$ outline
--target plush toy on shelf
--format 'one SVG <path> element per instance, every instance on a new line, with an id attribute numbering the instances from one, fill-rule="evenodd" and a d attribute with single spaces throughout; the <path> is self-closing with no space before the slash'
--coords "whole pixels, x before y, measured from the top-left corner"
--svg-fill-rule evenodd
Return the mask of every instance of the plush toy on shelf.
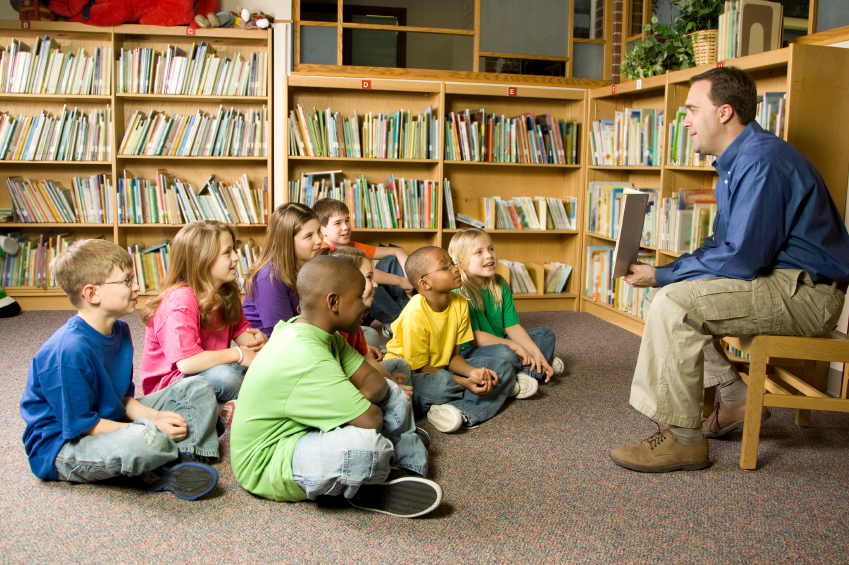
<path id="1" fill-rule="evenodd" d="M 195 23 L 201 28 L 216 27 L 228 28 L 231 27 L 238 27 L 242 29 L 267 29 L 274 20 L 274 18 L 260 11 L 253 15 L 249 10 L 238 7 L 235 12 L 219 12 L 216 14 L 209 13 L 204 17 L 200 11 L 194 19 Z"/>
<path id="2" fill-rule="evenodd" d="M 194 21 L 195 14 L 213 14 L 217 7 L 218 0 L 151 0 L 51 0 L 49 7 L 52 12 L 67 17 L 70 21 L 99 26 L 110 26 L 128 23 L 139 23 L 143 25 L 172 26 L 187 25 Z"/>

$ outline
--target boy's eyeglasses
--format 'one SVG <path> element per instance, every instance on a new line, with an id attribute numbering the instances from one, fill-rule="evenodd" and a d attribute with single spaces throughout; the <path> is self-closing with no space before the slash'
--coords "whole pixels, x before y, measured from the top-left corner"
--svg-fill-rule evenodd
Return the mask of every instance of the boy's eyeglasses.
<path id="1" fill-rule="evenodd" d="M 448 271 L 455 267 L 459 267 L 459 262 L 455 261 L 451 262 L 425 274 L 420 277 L 420 280 L 426 276 L 433 273 L 441 271 Z"/>
<path id="2" fill-rule="evenodd" d="M 118 281 L 113 281 L 98 283 L 92 283 L 96 286 L 100 285 L 113 284 L 123 284 L 129 288 L 131 288 L 134 281 L 136 277 L 134 273 L 126 279 Z"/>

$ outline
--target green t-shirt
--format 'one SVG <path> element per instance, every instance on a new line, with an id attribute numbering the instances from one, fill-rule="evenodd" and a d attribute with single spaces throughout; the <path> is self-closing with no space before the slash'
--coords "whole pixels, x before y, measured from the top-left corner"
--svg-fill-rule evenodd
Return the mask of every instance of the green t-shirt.
<path id="1" fill-rule="evenodd" d="M 473 331 L 482 331 L 503 339 L 507 337 L 505 329 L 520 323 L 513 301 L 512 294 L 508 284 L 500 275 L 496 275 L 496 281 L 501 288 L 502 296 L 502 307 L 496 308 L 490 292 L 486 289 L 481 289 L 484 307 L 483 311 L 477 310 L 469 300 L 469 309 L 470 321 Z M 462 346 L 464 350 L 472 345 L 467 343 Z"/>
<path id="2" fill-rule="evenodd" d="M 306 499 L 305 492 L 292 480 L 292 457 L 297 441 L 308 432 L 318 430 L 328 432 L 362 415 L 370 407 L 370 403 L 349 380 L 365 360 L 339 333 L 331 335 L 308 323 L 299 323 L 294 318 L 288 322 L 278 322 L 270 339 L 252 362 L 241 387 L 231 432 L 231 463 L 237 481 L 250 492 L 272 500 L 293 502 Z"/>

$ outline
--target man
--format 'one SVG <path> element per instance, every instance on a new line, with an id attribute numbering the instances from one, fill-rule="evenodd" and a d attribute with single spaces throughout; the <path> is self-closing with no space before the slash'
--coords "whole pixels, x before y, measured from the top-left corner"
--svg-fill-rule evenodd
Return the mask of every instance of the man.
<path id="1" fill-rule="evenodd" d="M 795 148 L 759 127 L 755 120 L 757 90 L 753 79 L 741 69 L 723 66 L 692 77 L 686 105 L 687 115 L 685 122 L 697 153 L 719 155 L 714 164 L 719 176 L 716 186 L 717 213 L 712 234 L 699 249 L 665 266 L 632 265 L 624 280 L 635 287 L 659 287 L 648 312 L 629 403 L 651 419 L 668 424 L 668 428 L 637 444 L 611 450 L 611 458 L 620 466 L 643 473 L 701 469 L 710 465 L 707 437 L 718 437 L 742 426 L 747 388 L 714 340 L 721 336 L 770 334 L 814 336 L 834 328 L 843 306 L 849 273 L 849 235 L 818 171 Z M 701 422 L 703 386 L 717 386 L 719 400 L 715 414 Z"/>

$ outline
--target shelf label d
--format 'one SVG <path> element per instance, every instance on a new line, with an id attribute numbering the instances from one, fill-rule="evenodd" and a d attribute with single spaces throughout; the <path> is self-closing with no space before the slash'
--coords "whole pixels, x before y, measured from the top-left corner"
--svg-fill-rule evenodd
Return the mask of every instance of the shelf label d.
<path id="1" fill-rule="evenodd" d="M 369 80 L 362 80 L 362 89 L 365 90 L 370 90 L 371 88 L 371 81 Z"/>

